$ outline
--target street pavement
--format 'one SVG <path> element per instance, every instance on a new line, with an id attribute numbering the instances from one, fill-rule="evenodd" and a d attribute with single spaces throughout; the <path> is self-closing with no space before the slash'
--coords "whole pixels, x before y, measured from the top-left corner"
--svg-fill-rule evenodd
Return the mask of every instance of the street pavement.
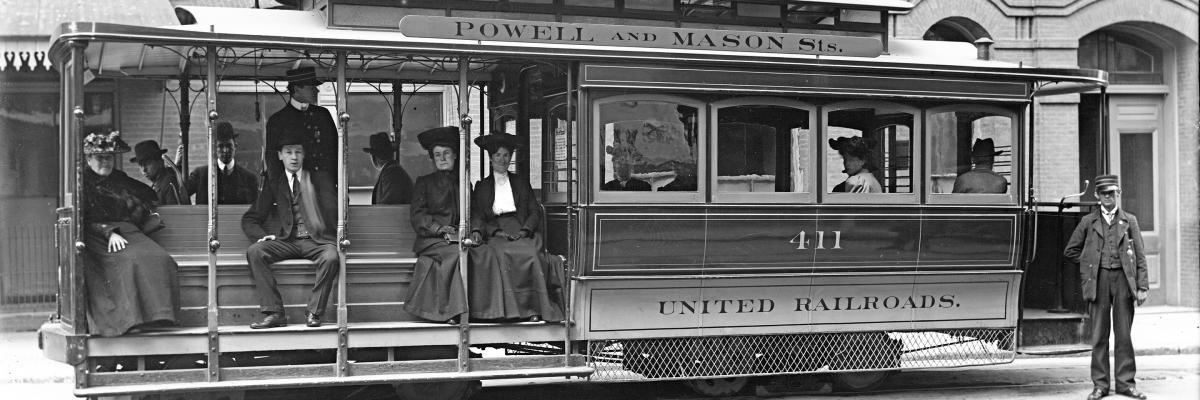
<path id="1" fill-rule="evenodd" d="M 1040 399 L 1083 399 L 1092 386 L 1088 378 L 1088 359 L 1085 355 L 1072 357 L 1023 357 L 1010 364 L 955 369 L 906 371 L 888 378 L 878 391 L 864 394 L 830 393 L 826 387 L 799 394 L 774 392 L 773 398 L 817 399 L 822 398 L 904 399 L 974 399 L 1005 398 Z M 1139 387 L 1154 399 L 1200 399 L 1200 310 L 1175 307 L 1146 307 L 1138 309 L 1132 334 L 1137 353 Z M 0 399 L 72 400 L 72 370 L 69 366 L 45 359 L 38 348 L 36 332 L 0 332 Z M 539 380 L 535 382 L 521 381 L 485 382 L 485 388 L 473 399 L 482 400 L 537 398 L 547 399 L 568 398 L 575 400 L 594 399 L 674 399 L 697 398 L 675 383 L 633 383 L 619 384 L 565 383 L 561 380 Z M 529 383 L 550 384 L 530 388 Z"/>

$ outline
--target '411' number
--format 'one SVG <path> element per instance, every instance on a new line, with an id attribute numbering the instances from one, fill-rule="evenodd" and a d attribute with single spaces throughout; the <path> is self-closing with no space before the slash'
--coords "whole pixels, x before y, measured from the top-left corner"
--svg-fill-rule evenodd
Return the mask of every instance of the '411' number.
<path id="1" fill-rule="evenodd" d="M 794 244 L 798 244 L 797 250 L 806 250 L 810 248 L 811 244 L 811 240 L 806 231 L 801 231 L 788 242 Z M 817 243 L 813 249 L 826 249 L 825 244 L 826 231 L 815 231 Z M 831 231 L 833 235 L 833 245 L 828 249 L 841 249 L 840 243 L 841 231 Z"/>

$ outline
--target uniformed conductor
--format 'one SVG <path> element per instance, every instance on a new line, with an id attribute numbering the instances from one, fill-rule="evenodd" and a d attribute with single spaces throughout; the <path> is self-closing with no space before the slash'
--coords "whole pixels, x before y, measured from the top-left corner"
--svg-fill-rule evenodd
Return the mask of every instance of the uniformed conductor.
<path id="1" fill-rule="evenodd" d="M 1137 218 L 1118 207 L 1120 193 L 1119 180 L 1116 175 L 1096 176 L 1096 194 L 1100 201 L 1101 208 L 1085 216 L 1075 229 L 1064 252 L 1065 257 L 1079 264 L 1082 286 L 1082 296 L 1088 303 L 1092 325 L 1091 340 L 1093 345 L 1091 365 L 1091 377 L 1095 386 L 1088 399 L 1100 399 L 1109 394 L 1110 386 L 1109 341 L 1110 326 L 1115 335 L 1115 385 L 1117 394 L 1138 399 L 1147 399 L 1146 395 L 1136 389 L 1135 379 L 1136 367 L 1130 334 L 1134 315 L 1134 304 L 1141 305 L 1146 301 L 1148 288 L 1147 267 L 1143 249 L 1143 241 Z"/>
<path id="2" fill-rule="evenodd" d="M 279 147 L 279 140 L 285 134 L 297 134 L 302 136 L 304 140 L 303 146 L 306 155 L 303 168 L 308 171 L 328 173 L 330 176 L 337 177 L 338 160 L 337 155 L 337 128 L 331 115 L 327 109 L 317 105 L 318 86 L 322 83 L 317 77 L 314 67 L 303 67 L 287 71 L 289 101 L 283 108 L 269 117 L 266 128 L 264 163 L 270 176 L 275 176 L 282 172 L 282 165 L 274 153 Z"/>

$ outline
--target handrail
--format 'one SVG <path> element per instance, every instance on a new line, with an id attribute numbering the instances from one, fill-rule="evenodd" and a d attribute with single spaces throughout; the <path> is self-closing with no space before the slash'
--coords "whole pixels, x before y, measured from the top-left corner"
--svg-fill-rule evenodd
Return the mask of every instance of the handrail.
<path id="1" fill-rule="evenodd" d="M 208 240 L 207 297 L 206 321 L 208 342 L 207 351 L 207 377 L 210 382 L 220 381 L 219 315 L 217 284 L 217 252 L 220 246 L 218 235 L 218 220 L 217 167 L 215 157 L 215 124 L 219 114 L 216 107 L 217 95 L 216 73 L 217 57 L 216 47 L 211 45 L 206 48 L 207 89 L 206 93 L 208 113 L 207 118 L 206 142 L 208 150 L 206 158 L 208 168 L 207 195 L 208 199 L 207 214 Z M 183 164 L 186 172 L 186 160 Z"/>
<path id="2" fill-rule="evenodd" d="M 337 51 L 336 56 L 336 86 L 338 110 L 338 139 L 337 143 L 338 151 L 338 214 L 336 248 L 338 252 L 338 260 L 339 264 L 337 284 L 338 288 L 337 312 L 338 344 L 336 357 L 337 367 L 336 376 L 345 377 L 348 373 L 348 310 L 346 297 L 347 275 L 347 249 L 350 244 L 347 234 L 348 204 L 346 170 L 350 116 L 348 112 L 348 102 L 347 95 L 348 87 L 345 70 L 347 55 L 345 51 Z"/>

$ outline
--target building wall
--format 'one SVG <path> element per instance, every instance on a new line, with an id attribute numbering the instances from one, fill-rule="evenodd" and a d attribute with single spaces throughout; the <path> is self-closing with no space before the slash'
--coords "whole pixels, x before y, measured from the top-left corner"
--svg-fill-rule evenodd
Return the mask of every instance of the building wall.
<path id="1" fill-rule="evenodd" d="M 920 39 L 929 28 L 946 18 L 955 17 L 967 18 L 984 28 L 995 42 L 993 48 L 996 59 L 1041 67 L 1077 67 L 1078 40 L 1093 31 L 1115 26 L 1132 31 L 1174 53 L 1175 58 L 1163 61 L 1173 63 L 1164 75 L 1169 91 L 1164 104 L 1168 109 L 1163 125 L 1166 138 L 1160 142 L 1163 152 L 1159 161 L 1163 177 L 1160 188 L 1165 216 L 1163 260 L 1171 265 L 1164 265 L 1164 281 L 1155 296 L 1167 304 L 1197 306 L 1200 301 L 1200 198 L 1198 154 L 1200 141 L 1200 100 L 1198 96 L 1197 47 L 1200 25 L 1197 2 L 1172 0 L 1082 0 L 1073 2 L 1040 0 L 1021 2 L 1005 0 L 912 0 L 913 10 L 893 18 L 893 35 L 899 38 Z M 1040 200 L 1049 201 L 1079 190 L 1079 151 L 1071 152 L 1062 149 L 1078 149 L 1078 95 L 1041 98 L 1037 100 L 1035 124 L 1035 186 Z"/>

